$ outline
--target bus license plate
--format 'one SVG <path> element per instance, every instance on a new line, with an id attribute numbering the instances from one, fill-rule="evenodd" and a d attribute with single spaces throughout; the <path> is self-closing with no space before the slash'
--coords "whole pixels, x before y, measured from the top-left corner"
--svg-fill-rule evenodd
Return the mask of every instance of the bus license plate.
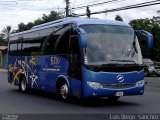
<path id="1" fill-rule="evenodd" d="M 123 92 L 116 92 L 116 96 L 123 96 Z"/>

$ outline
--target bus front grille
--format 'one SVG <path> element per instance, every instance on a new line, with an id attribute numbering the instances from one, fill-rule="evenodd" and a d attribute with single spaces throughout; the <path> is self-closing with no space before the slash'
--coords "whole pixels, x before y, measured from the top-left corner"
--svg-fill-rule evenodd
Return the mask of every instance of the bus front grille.
<path id="1" fill-rule="evenodd" d="M 103 88 L 108 88 L 117 89 L 128 88 L 135 87 L 136 84 L 134 83 L 127 83 L 129 84 L 125 83 L 127 84 L 102 84 L 103 86 Z"/>

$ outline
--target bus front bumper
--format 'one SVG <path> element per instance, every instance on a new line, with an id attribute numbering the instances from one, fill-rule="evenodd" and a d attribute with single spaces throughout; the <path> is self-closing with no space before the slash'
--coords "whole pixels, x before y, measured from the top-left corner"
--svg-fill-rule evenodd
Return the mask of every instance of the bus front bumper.
<path id="1" fill-rule="evenodd" d="M 84 89 L 83 97 L 87 98 L 88 97 L 102 97 L 117 96 L 122 96 L 137 95 L 143 95 L 144 91 L 144 85 L 140 86 L 136 86 L 127 88 L 103 88 L 105 87 L 101 88 L 100 86 L 98 87 L 97 88 L 92 86 L 92 87 L 87 85 L 86 87 L 85 85 L 85 91 Z"/>

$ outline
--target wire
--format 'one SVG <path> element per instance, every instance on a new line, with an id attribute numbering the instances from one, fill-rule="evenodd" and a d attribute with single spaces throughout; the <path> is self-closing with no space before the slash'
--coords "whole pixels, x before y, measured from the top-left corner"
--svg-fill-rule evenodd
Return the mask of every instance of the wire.
<path id="1" fill-rule="evenodd" d="M 106 10 L 97 12 L 89 13 L 92 14 L 97 14 L 111 12 L 120 11 L 124 10 L 137 8 L 151 6 L 160 4 L 160 0 L 156 0 L 154 1 L 146 2 L 138 4 L 132 5 L 127 6 L 114 9 Z M 79 14 L 81 15 L 77 15 L 80 16 L 84 16 L 87 14 Z M 159 1 L 159 2 L 158 3 L 158 1 Z M 156 3 L 155 4 L 155 2 L 156 2 Z M 148 3 L 149 3 L 149 4 L 148 5 Z"/>
<path id="2" fill-rule="evenodd" d="M 81 3 L 83 4 L 76 5 L 75 8 L 77 7 L 79 7 L 83 5 L 84 7 L 84 5 L 94 3 L 98 1 L 96 0 L 88 2 Z M 104 0 L 99 0 L 98 2 L 102 1 L 104 2 Z M 74 8 L 74 7 L 71 7 L 73 8 Z"/>
<path id="3" fill-rule="evenodd" d="M 0 2 L 18 2 L 16 1 L 4 1 L 0 0 Z"/>
<path id="4" fill-rule="evenodd" d="M 98 3 L 88 5 L 80 6 L 81 7 L 71 8 L 72 9 L 80 9 L 85 7 L 86 9 L 87 6 L 90 7 L 99 5 L 108 3 L 121 1 L 126 1 L 124 0 L 111 0 L 109 1 Z"/>
<path id="5" fill-rule="evenodd" d="M 42 9 L 35 9 L 24 7 L 13 6 L 9 4 L 0 3 L 0 5 L 3 5 L 13 8 L 14 9 L 7 9 L 8 10 L 13 10 L 15 9 L 14 8 L 20 10 L 22 9 L 25 10 L 23 9 L 27 10 L 40 11 L 50 11 L 54 9 L 65 9 L 63 8 L 56 8 Z M 5 9 L 5 10 L 6 10 L 6 9 Z"/>

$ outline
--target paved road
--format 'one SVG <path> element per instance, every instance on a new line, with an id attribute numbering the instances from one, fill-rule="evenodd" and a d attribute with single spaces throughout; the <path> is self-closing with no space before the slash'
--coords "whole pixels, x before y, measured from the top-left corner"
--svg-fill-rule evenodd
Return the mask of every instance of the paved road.
<path id="1" fill-rule="evenodd" d="M 47 114 L 59 113 L 62 114 L 75 114 L 73 113 L 80 114 L 87 114 L 85 113 L 97 114 L 102 113 L 100 114 L 106 113 L 104 114 L 111 113 L 160 113 L 160 86 L 155 85 L 148 82 L 145 93 L 143 96 L 137 96 L 123 97 L 116 103 L 111 103 L 105 99 L 97 99 L 86 101 L 79 100 L 75 99 L 70 102 L 63 102 L 56 99 L 54 95 L 47 93 L 32 92 L 29 94 L 24 94 L 18 91 L 18 88 L 12 85 L 7 82 L 7 73 L 1 71 L 0 74 L 0 113 L 12 113 L 19 114 L 17 113 L 38 114 L 42 114 L 40 113 Z M 147 78 L 145 79 L 154 81 L 154 79 L 160 80 L 157 76 L 156 78 Z"/>

